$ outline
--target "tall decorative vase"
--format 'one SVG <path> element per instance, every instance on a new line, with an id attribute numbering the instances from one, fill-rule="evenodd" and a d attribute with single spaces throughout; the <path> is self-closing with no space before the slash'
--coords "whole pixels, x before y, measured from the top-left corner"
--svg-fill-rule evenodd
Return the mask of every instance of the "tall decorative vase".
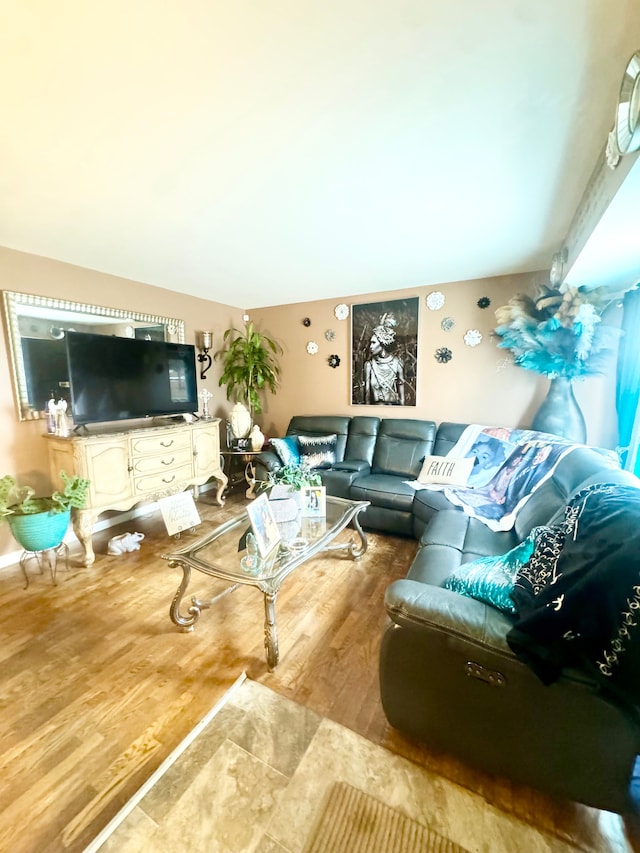
<path id="1" fill-rule="evenodd" d="M 551 380 L 549 391 L 544 401 L 533 419 L 532 429 L 561 436 L 583 444 L 586 440 L 586 424 L 582 413 L 575 398 L 571 379 L 563 377 L 557 377 Z"/>
<path id="2" fill-rule="evenodd" d="M 251 443 L 252 450 L 256 452 L 261 451 L 265 441 L 265 437 L 260 428 L 256 423 L 251 430 L 249 436 Z"/>
<path id="3" fill-rule="evenodd" d="M 252 419 L 251 414 L 245 405 L 239 402 L 234 405 L 229 414 L 228 418 L 234 438 L 245 438 L 249 434 L 252 423 Z"/>

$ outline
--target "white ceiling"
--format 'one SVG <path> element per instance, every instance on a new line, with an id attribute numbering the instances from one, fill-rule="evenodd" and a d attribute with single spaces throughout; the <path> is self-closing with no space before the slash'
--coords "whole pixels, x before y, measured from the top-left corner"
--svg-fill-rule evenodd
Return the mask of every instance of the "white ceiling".
<path id="1" fill-rule="evenodd" d="M 627 60 L 640 46 L 640 4 L 635 0 L 560 0 L 200 0 L 3 0 L 0 16 L 0 245 L 57 259 L 244 308 L 334 297 L 550 268 L 614 119 L 618 91 Z"/>

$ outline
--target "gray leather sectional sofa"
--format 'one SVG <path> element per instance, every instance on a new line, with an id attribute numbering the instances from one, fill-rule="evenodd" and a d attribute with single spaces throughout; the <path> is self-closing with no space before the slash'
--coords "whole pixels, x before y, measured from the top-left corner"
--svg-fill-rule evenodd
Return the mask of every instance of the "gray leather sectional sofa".
<path id="1" fill-rule="evenodd" d="M 407 419 L 363 417 L 298 416 L 292 419 L 286 434 L 315 435 L 338 434 L 336 462 L 320 472 L 328 493 L 372 502 L 362 517 L 364 527 L 418 539 L 417 553 L 406 578 L 391 583 L 384 598 L 389 620 L 382 641 L 380 660 L 381 701 L 390 723 L 402 731 L 486 771 L 511 778 L 557 796 L 621 813 L 630 808 L 629 786 L 640 747 L 640 642 L 632 643 L 621 668 L 621 688 L 608 688 L 590 672 L 569 668 L 553 684 L 544 684 L 530 667 L 515 655 L 506 639 L 515 622 L 512 617 L 491 606 L 443 587 L 453 569 L 477 557 L 505 553 L 525 539 L 534 527 L 558 523 L 571 497 L 593 483 L 609 483 L 640 489 L 640 482 L 591 447 L 575 448 L 559 462 L 552 476 L 540 485 L 520 511 L 512 530 L 495 532 L 454 505 L 439 491 L 415 491 L 404 481 L 417 478 L 425 455 L 447 455 L 467 425 Z M 275 453 L 262 453 L 264 466 L 272 469 L 280 464 Z"/>

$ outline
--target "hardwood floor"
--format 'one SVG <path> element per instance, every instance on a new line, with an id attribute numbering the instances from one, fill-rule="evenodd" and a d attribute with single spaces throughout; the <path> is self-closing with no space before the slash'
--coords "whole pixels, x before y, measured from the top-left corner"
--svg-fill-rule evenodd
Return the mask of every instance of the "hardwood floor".
<path id="1" fill-rule="evenodd" d="M 387 726 L 379 701 L 377 664 L 380 637 L 386 620 L 381 600 L 388 582 L 405 574 L 416 548 L 415 541 L 370 534 L 368 555 L 359 563 L 331 554 L 299 567 L 284 584 L 277 603 L 281 664 L 269 674 L 264 657 L 261 595 L 255 588 L 241 587 L 204 612 L 193 633 L 181 633 L 169 620 L 169 605 L 182 575 L 160 557 L 175 545 L 166 535 L 158 511 L 96 536 L 96 563 L 89 568 L 60 569 L 55 588 L 48 575 L 33 574 L 27 590 L 18 566 L 0 572 L 0 603 L 3 619 L 0 680 L 2 773 L 0 777 L 0 850 L 15 853 L 53 853 L 82 850 L 242 673 L 383 746 L 481 793 L 488 801 L 588 851 L 592 830 L 603 814 L 577 805 L 552 801 L 533 791 L 482 774 L 406 740 Z M 210 492 L 198 505 L 203 525 L 218 524 L 238 511 L 244 502 L 241 491 L 219 508 Z M 145 533 L 141 551 L 117 557 L 105 556 L 108 537 L 127 530 Z M 205 577 L 196 577 L 192 589 L 204 597 L 225 588 Z"/>

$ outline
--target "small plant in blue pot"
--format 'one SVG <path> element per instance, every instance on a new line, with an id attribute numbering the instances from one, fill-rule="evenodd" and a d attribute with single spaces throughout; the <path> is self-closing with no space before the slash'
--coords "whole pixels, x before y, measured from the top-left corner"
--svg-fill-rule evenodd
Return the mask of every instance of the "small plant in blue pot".
<path id="1" fill-rule="evenodd" d="M 76 476 L 71 477 L 61 470 L 61 476 L 64 486 L 62 491 L 56 490 L 50 496 L 34 497 L 34 489 L 28 486 L 19 486 L 13 476 L 5 475 L 0 481 L 0 517 L 6 518 L 15 539 L 26 551 L 41 551 L 57 547 L 63 540 L 69 525 L 71 508 L 83 508 L 86 504 L 89 480 Z"/>

